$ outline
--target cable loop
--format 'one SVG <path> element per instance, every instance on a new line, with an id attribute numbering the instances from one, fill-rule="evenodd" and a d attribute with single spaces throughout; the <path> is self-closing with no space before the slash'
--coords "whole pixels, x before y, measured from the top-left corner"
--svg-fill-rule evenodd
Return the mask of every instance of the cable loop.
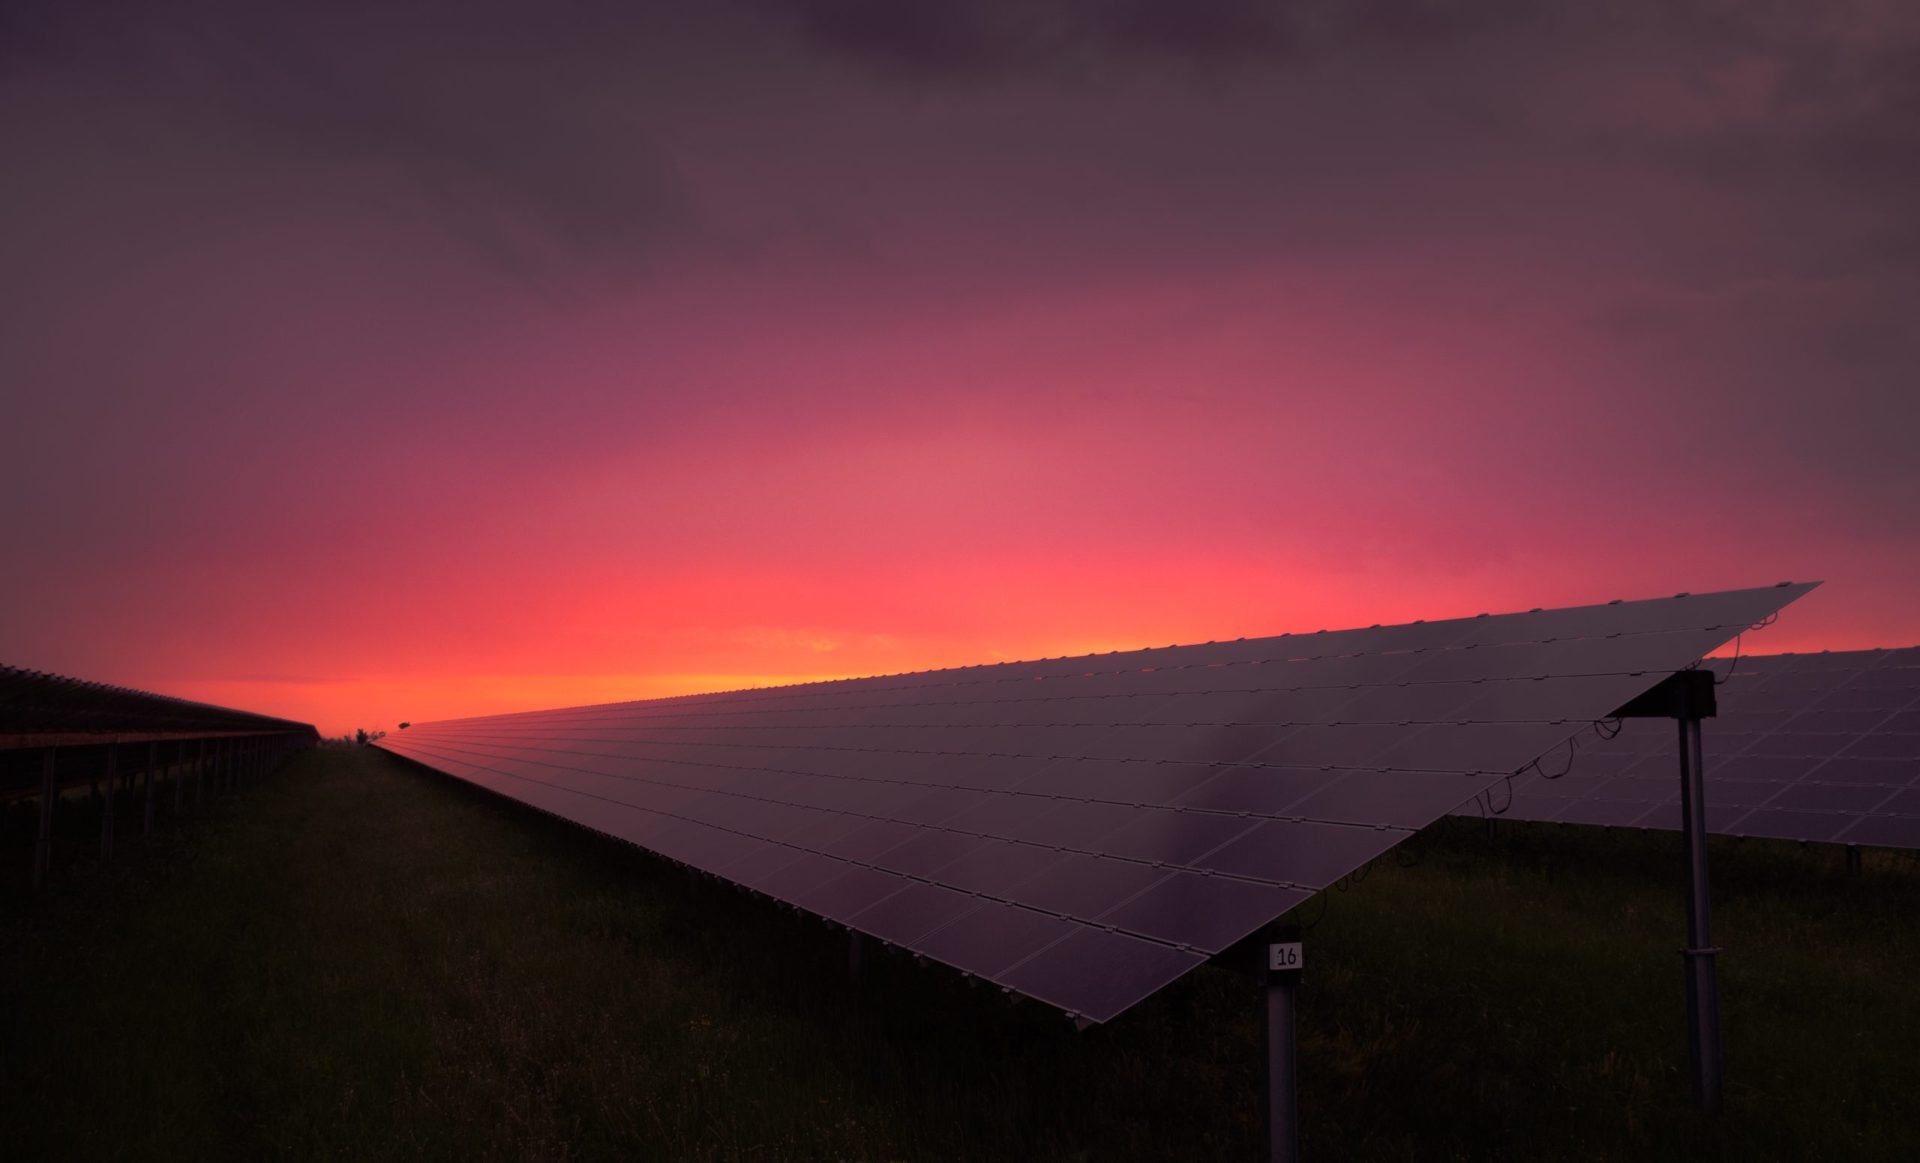
<path id="1" fill-rule="evenodd" d="M 1496 816 L 1503 815 L 1512 807 L 1513 797 L 1513 776 L 1506 776 L 1503 781 L 1507 793 L 1505 803 L 1497 808 L 1492 808 L 1491 788 L 1486 792 L 1487 802 L 1492 814 Z M 1557 775 L 1545 778 L 1559 778 Z M 1559 774 L 1564 775 L 1565 770 Z"/>
<path id="2" fill-rule="evenodd" d="M 1539 759 L 1534 760 L 1534 765 L 1536 772 L 1542 778 L 1549 781 L 1559 779 L 1568 774 L 1574 764 L 1575 758 L 1575 746 L 1574 737 L 1570 737 L 1566 742 L 1567 752 L 1566 761 L 1558 772 L 1549 775 L 1539 765 Z M 1509 779 L 1509 791 L 1511 791 L 1511 783 Z"/>

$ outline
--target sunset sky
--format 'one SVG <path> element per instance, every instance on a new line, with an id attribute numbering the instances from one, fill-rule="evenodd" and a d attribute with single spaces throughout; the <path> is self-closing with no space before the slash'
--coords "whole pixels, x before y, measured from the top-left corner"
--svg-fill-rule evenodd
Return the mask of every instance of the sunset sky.
<path id="1" fill-rule="evenodd" d="M 0 26 L 0 660 L 296 718 L 330 733 L 454 715 L 1801 580 L 1828 582 L 1744 648 L 1762 652 L 1920 643 L 1920 5 L 1889 2 L 1537 4 L 1120 0 L 741 0 L 704 4 L 8 0 Z"/>

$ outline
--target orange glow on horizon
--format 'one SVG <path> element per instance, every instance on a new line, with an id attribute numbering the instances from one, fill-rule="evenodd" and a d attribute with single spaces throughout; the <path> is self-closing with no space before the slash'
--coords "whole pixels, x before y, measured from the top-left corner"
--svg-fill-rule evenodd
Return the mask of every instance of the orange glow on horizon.
<path id="1" fill-rule="evenodd" d="M 1028 630 L 1017 637 L 945 637 L 930 633 L 883 635 L 808 627 L 753 626 L 714 635 L 710 642 L 683 641 L 659 671 L 511 671 L 388 673 L 330 679 L 284 677 L 154 680 L 146 686 L 180 696 L 313 722 L 324 734 L 339 735 L 360 727 L 393 731 L 401 721 L 419 723 L 497 713 L 589 705 L 1031 659 L 1099 655 L 1160 646 L 1392 622 L 1466 615 L 1481 612 L 1456 602 L 1452 609 L 1396 610 L 1377 618 L 1350 613 L 1348 599 L 1319 603 L 1346 616 L 1284 625 L 1277 615 L 1254 616 L 1243 593 L 1236 601 L 1219 601 L 1213 618 L 1141 610 L 1134 618 L 1150 631 L 1125 636 L 1109 631 L 1049 636 L 1033 628 L 1048 612 L 1036 608 L 1008 621 Z M 1746 634 L 1738 649 L 1747 654 L 1903 645 L 1837 636 L 1814 626 L 1795 628 L 1793 616 L 1818 602 L 1825 587 L 1788 610 L 1781 625 Z M 1117 620 L 1125 615 L 1096 600 L 1087 606 Z M 1558 604 L 1601 599 L 1585 595 Z M 1731 643 L 1714 654 L 1732 654 Z M 1520 607 L 1510 603 L 1490 612 Z"/>

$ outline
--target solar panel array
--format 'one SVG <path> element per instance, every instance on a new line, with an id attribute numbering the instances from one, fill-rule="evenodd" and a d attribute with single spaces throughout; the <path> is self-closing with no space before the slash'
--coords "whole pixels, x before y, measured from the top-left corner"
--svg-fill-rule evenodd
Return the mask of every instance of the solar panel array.
<path id="1" fill-rule="evenodd" d="M 1707 828 L 1720 834 L 1920 849 L 1920 646 L 1898 649 L 1743 657 L 1711 664 L 1723 682 L 1717 689 L 1718 715 L 1702 723 Z M 1678 830 L 1680 826 L 1676 730 L 1669 720 L 1626 720 L 1612 740 L 1588 735 L 1573 754 L 1542 759 L 1548 774 L 1571 762 L 1557 779 L 1530 774 L 1515 781 L 1510 804 L 1501 814 L 1514 819 Z M 1500 807 L 1502 792 L 1489 792 L 1491 807 Z"/>
<path id="2" fill-rule="evenodd" d="M 313 728 L 308 724 L 101 683 L 0 664 L 0 750 L 82 744 L 110 739 L 133 740 L 289 733 L 313 737 Z"/>
<path id="3" fill-rule="evenodd" d="M 381 741 L 396 753 L 1097 1022 L 1110 1019 L 1812 588 L 1785 587 L 1028 662 L 420 724 Z"/>

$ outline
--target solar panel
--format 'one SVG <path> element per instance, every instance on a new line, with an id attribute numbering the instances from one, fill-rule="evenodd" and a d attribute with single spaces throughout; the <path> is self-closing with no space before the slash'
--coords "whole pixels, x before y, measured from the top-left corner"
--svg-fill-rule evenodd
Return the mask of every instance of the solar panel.
<path id="1" fill-rule="evenodd" d="M 1920 646 L 1899 649 L 1756 656 L 1711 663 L 1718 679 L 1718 716 L 1703 722 L 1707 829 L 1720 834 L 1920 849 Z M 1514 780 L 1511 803 L 1500 815 L 1525 820 L 1672 829 L 1680 827 L 1675 729 L 1669 721 L 1626 720 L 1615 738 L 1582 737 L 1564 775 L 1549 779 L 1561 760 L 1545 760 L 1546 774 L 1530 773 Z M 1501 792 L 1493 791 L 1482 807 L 1501 808 Z"/>
<path id="2" fill-rule="evenodd" d="M 1265 638 L 417 724 L 380 744 L 409 758 L 1097 1022 L 1110 1019 L 1806 592 L 1800 585 L 1569 609 Z"/>

